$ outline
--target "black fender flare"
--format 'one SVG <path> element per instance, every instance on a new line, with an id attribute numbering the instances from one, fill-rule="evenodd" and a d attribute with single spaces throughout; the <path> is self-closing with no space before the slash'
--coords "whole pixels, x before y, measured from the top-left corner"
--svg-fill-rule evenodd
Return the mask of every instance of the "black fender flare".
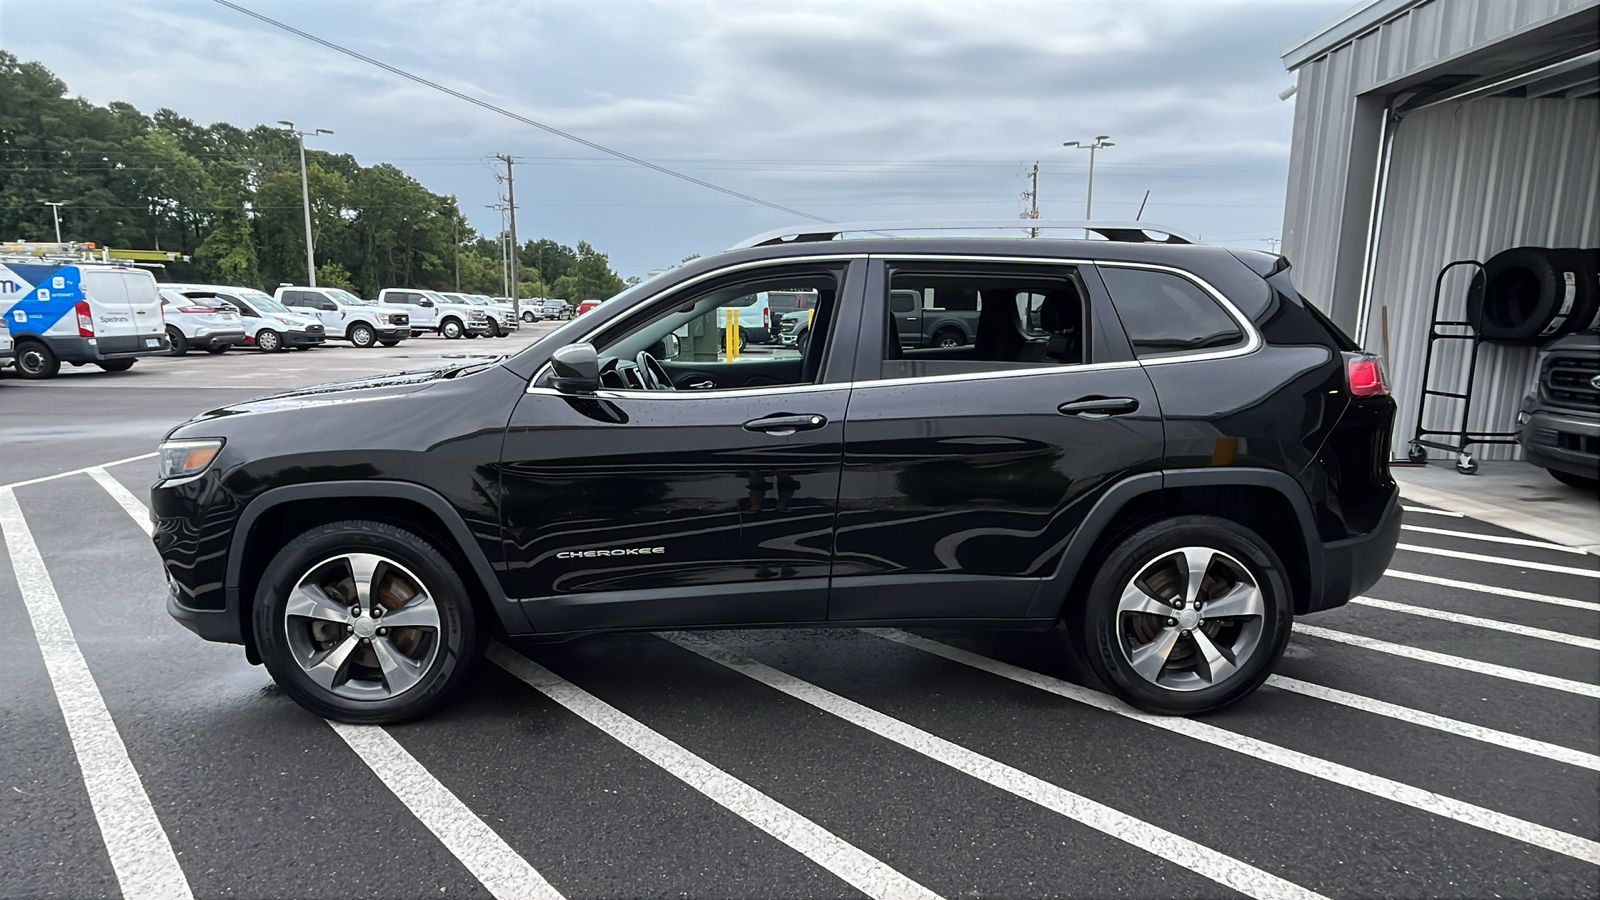
<path id="1" fill-rule="evenodd" d="M 247 608 L 251 599 L 240 596 L 242 568 L 249 537 L 257 520 L 268 511 L 283 504 L 305 500 L 359 497 L 400 499 L 417 503 L 436 515 L 448 531 L 508 633 L 515 634 L 531 630 L 522 609 L 507 598 L 493 567 L 459 513 L 444 497 L 431 489 L 411 482 L 376 480 L 346 480 L 310 483 L 272 488 L 251 498 L 235 525 L 230 540 L 225 576 L 225 605 L 239 617 L 242 636 L 250 634 Z"/>
<path id="2" fill-rule="evenodd" d="M 1310 503 L 1298 481 L 1283 471 L 1258 468 L 1229 467 L 1225 468 L 1171 469 L 1134 475 L 1115 483 L 1101 495 L 1073 536 L 1054 574 L 1045 580 L 1029 606 L 1029 618 L 1058 618 L 1068 598 L 1068 594 L 1092 549 L 1128 503 L 1144 494 L 1177 488 L 1243 486 L 1267 488 L 1282 496 L 1289 504 L 1299 525 L 1308 563 L 1308 597 L 1296 597 L 1295 612 L 1300 614 L 1338 604 L 1326 602 L 1327 575 L 1324 557 Z"/>

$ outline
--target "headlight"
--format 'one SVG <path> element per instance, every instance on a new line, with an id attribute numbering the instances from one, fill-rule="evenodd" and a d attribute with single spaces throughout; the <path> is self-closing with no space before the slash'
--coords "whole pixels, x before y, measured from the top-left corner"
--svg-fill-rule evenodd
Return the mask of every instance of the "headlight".
<path id="1" fill-rule="evenodd" d="M 389 315 L 385 313 L 378 313 L 374 315 L 376 319 L 380 324 L 389 324 Z"/>
<path id="2" fill-rule="evenodd" d="M 158 450 L 159 470 L 158 475 L 161 481 L 192 478 L 202 473 L 214 460 L 224 444 L 224 439 L 175 440 L 162 443 Z"/>

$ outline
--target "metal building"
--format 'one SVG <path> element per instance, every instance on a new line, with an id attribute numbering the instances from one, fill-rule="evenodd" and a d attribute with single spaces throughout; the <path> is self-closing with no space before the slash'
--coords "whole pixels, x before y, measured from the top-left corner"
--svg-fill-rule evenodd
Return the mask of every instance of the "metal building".
<path id="1" fill-rule="evenodd" d="M 1402 456 L 1414 428 L 1434 281 L 1451 260 L 1484 259 L 1512 246 L 1600 247 L 1600 0 L 1373 0 L 1348 12 L 1283 51 L 1283 63 L 1296 77 L 1293 140 L 1283 234 L 1283 251 L 1294 265 L 1297 287 L 1370 350 L 1384 354 L 1399 404 L 1394 451 Z M 1470 429 L 1509 430 L 1533 372 L 1535 347 L 1483 346 Z M 1435 358 L 1434 388 L 1445 386 L 1461 370 L 1466 342 L 1449 342 Z M 1460 318 L 1470 271 L 1457 268 L 1444 282 L 1446 318 Z M 1505 446 L 1473 450 L 1481 458 L 1511 458 L 1520 448 Z M 1429 401 L 1429 427 L 1443 426 L 1450 408 Z"/>

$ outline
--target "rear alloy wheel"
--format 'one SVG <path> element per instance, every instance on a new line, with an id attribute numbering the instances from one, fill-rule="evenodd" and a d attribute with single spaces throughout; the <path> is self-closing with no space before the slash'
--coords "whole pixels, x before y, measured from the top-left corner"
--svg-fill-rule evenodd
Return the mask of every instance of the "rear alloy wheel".
<path id="1" fill-rule="evenodd" d="M 180 330 L 173 326 L 167 326 L 166 330 L 168 335 L 171 347 L 170 354 L 174 356 L 181 356 L 187 353 L 189 349 L 189 343 L 187 339 Z"/>
<path id="2" fill-rule="evenodd" d="M 371 348 L 376 342 L 376 334 L 370 326 L 364 323 L 356 323 L 349 328 L 347 336 L 352 345 L 358 348 Z"/>
<path id="3" fill-rule="evenodd" d="M 444 338 L 453 340 L 461 337 L 463 333 L 463 328 L 460 322 L 454 319 L 446 319 L 441 323 L 439 331 Z"/>
<path id="4" fill-rule="evenodd" d="M 36 340 L 19 341 L 15 348 L 15 366 L 20 377 L 27 379 L 41 380 L 56 377 L 60 368 L 60 362 L 48 345 Z"/>
<path id="5" fill-rule="evenodd" d="M 942 331 L 934 336 L 934 345 L 939 348 L 944 349 L 952 349 L 964 346 L 964 341 L 962 337 L 958 332 L 952 331 Z"/>
<path id="6" fill-rule="evenodd" d="M 97 362 L 96 365 L 106 372 L 122 372 L 131 369 L 136 360 L 129 358 L 123 359 L 114 359 Z"/>
<path id="7" fill-rule="evenodd" d="M 281 335 L 270 329 L 264 329 L 256 334 L 256 345 L 263 352 L 277 352 L 284 349 Z"/>
<path id="8" fill-rule="evenodd" d="M 1159 522 L 1138 531 L 1112 549 L 1092 583 L 1084 611 L 1085 655 L 1098 677 L 1118 696 L 1141 709 L 1162 714 L 1191 715 L 1222 708 L 1250 694 L 1265 680 L 1287 642 L 1292 618 L 1291 600 L 1277 557 L 1263 540 L 1236 522 L 1205 516 L 1185 516 Z"/>
<path id="9" fill-rule="evenodd" d="M 275 680 L 297 703 L 321 716 L 352 723 L 379 724 L 405 720 L 431 711 L 462 681 L 478 651 L 477 629 L 470 600 L 459 574 L 429 542 L 392 524 L 368 521 L 342 521 L 314 528 L 291 541 L 275 556 L 258 584 L 253 615 L 255 638 L 262 660 Z"/>

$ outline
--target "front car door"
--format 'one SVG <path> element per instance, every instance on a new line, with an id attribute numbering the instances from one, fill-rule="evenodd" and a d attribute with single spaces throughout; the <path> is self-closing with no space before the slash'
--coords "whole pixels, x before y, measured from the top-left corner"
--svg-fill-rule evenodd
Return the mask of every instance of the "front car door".
<path id="1" fill-rule="evenodd" d="M 513 412 L 505 440 L 501 475 L 507 594 L 520 600 L 534 629 L 551 633 L 603 628 L 819 621 L 825 617 L 844 432 L 864 259 L 833 258 L 802 263 L 778 262 L 706 274 L 574 339 L 593 343 L 602 361 L 603 387 L 591 395 L 559 393 L 539 374 Z M 814 289 L 823 300 L 804 346 L 749 347 L 740 355 L 729 315 L 754 292 L 780 289 Z"/>
<path id="2" fill-rule="evenodd" d="M 926 619 L 1010 620 L 1037 617 L 1052 609 L 1046 584 L 1062 564 L 1063 553 L 1092 505 L 1109 485 L 1124 477 L 1161 469 L 1163 428 L 1151 381 L 1133 358 L 1096 269 L 1086 262 L 909 256 L 874 260 L 867 287 L 854 390 L 845 428 L 845 455 L 829 619 L 847 621 Z M 981 309 L 974 341 L 961 347 L 903 348 L 890 329 L 893 292 L 976 295 Z"/>

